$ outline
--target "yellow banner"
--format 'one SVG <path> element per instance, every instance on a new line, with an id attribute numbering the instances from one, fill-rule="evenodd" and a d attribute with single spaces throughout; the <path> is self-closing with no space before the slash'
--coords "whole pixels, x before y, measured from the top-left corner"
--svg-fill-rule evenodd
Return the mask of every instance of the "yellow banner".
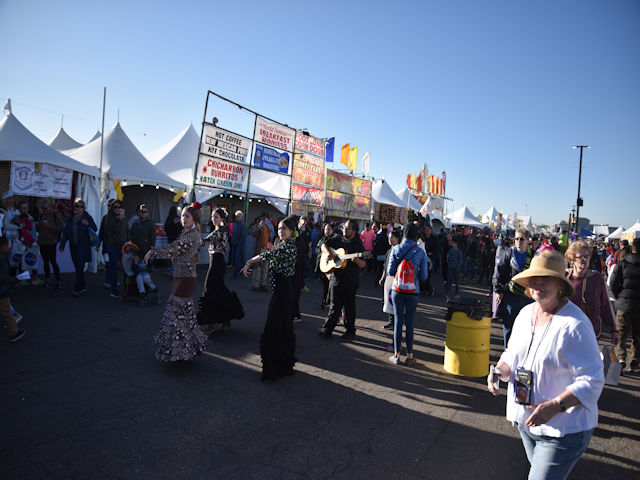
<path id="1" fill-rule="evenodd" d="M 349 150 L 349 161 L 348 168 L 351 170 L 357 170 L 357 159 L 358 147 L 354 147 Z"/>

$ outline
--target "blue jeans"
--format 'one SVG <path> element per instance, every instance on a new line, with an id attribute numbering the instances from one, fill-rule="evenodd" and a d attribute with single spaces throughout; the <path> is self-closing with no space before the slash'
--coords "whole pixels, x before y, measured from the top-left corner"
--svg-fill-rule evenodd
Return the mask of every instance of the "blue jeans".
<path id="1" fill-rule="evenodd" d="M 526 430 L 519 430 L 527 456 L 531 466 L 528 478 L 530 480 L 558 480 L 566 478 L 588 446 L 594 429 L 563 436 L 560 438 L 535 435 Z"/>
<path id="2" fill-rule="evenodd" d="M 234 278 L 238 276 L 240 272 L 244 265 L 243 254 L 244 244 L 239 244 L 237 245 L 233 245 L 234 270 Z"/>
<path id="3" fill-rule="evenodd" d="M 107 253 L 109 257 L 109 261 L 107 265 L 107 273 L 108 283 L 110 283 L 112 293 L 118 294 L 118 283 L 117 272 L 118 264 L 121 259 L 121 251 L 119 248 L 107 247 Z"/>
<path id="4" fill-rule="evenodd" d="M 445 296 L 449 296 L 451 285 L 455 280 L 455 295 L 458 295 L 459 289 L 459 282 L 460 282 L 459 278 L 460 276 L 458 270 L 456 269 L 449 268 L 447 274 L 446 284 L 445 291 Z"/>
<path id="5" fill-rule="evenodd" d="M 400 352 L 402 337 L 402 333 L 403 323 L 405 326 L 405 339 L 407 354 L 411 354 L 413 345 L 413 326 L 415 314 L 418 302 L 418 295 L 402 293 L 392 290 L 391 295 L 394 311 L 395 322 L 394 325 L 394 348 L 395 352 Z"/>

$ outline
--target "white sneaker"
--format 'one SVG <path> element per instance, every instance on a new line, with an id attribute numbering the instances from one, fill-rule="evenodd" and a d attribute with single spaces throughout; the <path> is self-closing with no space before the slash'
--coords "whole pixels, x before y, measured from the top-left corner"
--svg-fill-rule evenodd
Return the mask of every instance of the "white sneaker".
<path id="1" fill-rule="evenodd" d="M 393 355 L 389 357 L 389 361 L 397 365 L 399 362 L 399 356 Z"/>

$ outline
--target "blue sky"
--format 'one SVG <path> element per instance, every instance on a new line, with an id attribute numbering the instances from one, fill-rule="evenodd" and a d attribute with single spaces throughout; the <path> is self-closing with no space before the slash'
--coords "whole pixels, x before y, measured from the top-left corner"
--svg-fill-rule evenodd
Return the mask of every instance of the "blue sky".
<path id="1" fill-rule="evenodd" d="M 592 144 L 583 159 L 581 214 L 596 223 L 630 226 L 640 217 L 635 193 L 640 171 L 637 141 L 640 129 L 640 1 L 520 1 L 324 2 L 297 1 L 247 2 L 182 1 L 169 8 L 160 2 L 0 0 L 0 18 L 3 30 L 0 100 L 12 99 L 14 115 L 45 142 L 56 134 L 63 113 L 65 130 L 78 141 L 86 142 L 100 126 L 103 86 L 107 87 L 106 129 L 114 125 L 119 111 L 121 125 L 142 153 L 161 146 L 192 122 L 199 133 L 207 88 L 268 116 L 321 137 L 336 137 L 336 147 L 348 142 L 371 155 L 371 175 L 385 178 L 395 190 L 403 187 L 407 173 L 416 172 L 426 162 L 432 174 L 447 172 L 447 195 L 455 199 L 454 208 L 467 204 L 474 213 L 482 214 L 493 204 L 506 213 L 530 214 L 539 225 L 566 219 L 577 197 L 578 155 L 572 144 Z M 253 119 L 216 101 L 211 106 L 224 127 L 243 133 L 252 128 Z"/>

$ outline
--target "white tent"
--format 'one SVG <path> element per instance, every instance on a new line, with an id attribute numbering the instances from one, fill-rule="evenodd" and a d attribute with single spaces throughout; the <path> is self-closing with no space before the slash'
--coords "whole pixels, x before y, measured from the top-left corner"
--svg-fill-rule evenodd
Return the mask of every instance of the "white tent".
<path id="1" fill-rule="evenodd" d="M 446 217 L 450 225 L 458 225 L 475 227 L 482 228 L 486 226 L 475 218 L 469 210 L 465 204 L 464 206 L 454 212 Z"/>
<path id="2" fill-rule="evenodd" d="M 606 237 L 605 240 L 608 241 L 620 239 L 624 231 L 624 227 L 623 226 L 619 226 L 619 227 Z"/>
<path id="3" fill-rule="evenodd" d="M 69 136 L 63 128 L 61 127 L 56 136 L 49 141 L 48 145 L 53 148 L 61 152 L 62 151 L 75 149 L 80 147 L 83 145 L 79 142 L 78 142 Z"/>
<path id="4" fill-rule="evenodd" d="M 523 227 L 527 229 L 529 232 L 533 233 L 533 227 L 532 223 L 531 216 L 522 216 L 520 219 Z"/>
<path id="5" fill-rule="evenodd" d="M 498 219 L 499 212 L 497 210 L 493 204 L 490 209 L 482 216 L 482 223 L 483 223 L 487 224 L 492 223 L 496 224 Z"/>
<path id="6" fill-rule="evenodd" d="M 444 199 L 440 197 L 433 196 L 429 196 L 419 211 L 422 215 L 431 214 L 431 212 L 438 210 L 440 211 L 444 211 Z"/>
<path id="7" fill-rule="evenodd" d="M 145 155 L 148 160 L 160 170 L 175 180 L 188 186 L 193 184 L 195 164 L 197 158 L 200 139 L 193 126 L 189 125 L 188 127 L 178 134 L 175 138 L 165 145 Z"/>
<path id="8" fill-rule="evenodd" d="M 444 228 L 450 228 L 450 225 L 446 219 L 442 217 L 442 216 L 438 210 L 433 210 L 429 215 L 430 222 L 433 229 L 438 233 Z M 440 222 L 443 227 L 437 228 L 438 226 L 433 222 Z"/>
<path id="9" fill-rule="evenodd" d="M 601 235 L 606 236 L 610 234 L 609 227 L 608 225 L 604 224 L 602 225 L 594 225 L 593 227 L 593 231 L 595 235 Z"/>
<path id="10" fill-rule="evenodd" d="M 0 160 L 7 161 L 37 162 L 49 164 L 70 169 L 74 171 L 93 176 L 99 176 L 99 172 L 97 167 L 80 162 L 61 153 L 44 143 L 33 134 L 10 112 L 0 123 Z"/>
<path id="11" fill-rule="evenodd" d="M 372 198 L 374 202 L 386 204 L 402 208 L 406 208 L 406 202 L 403 202 L 393 191 L 389 185 L 385 180 L 379 180 L 374 183 L 372 187 Z"/>
<path id="12" fill-rule="evenodd" d="M 395 192 L 396 196 L 404 203 L 404 208 L 408 208 L 418 212 L 421 210 L 422 206 L 418 200 L 412 195 L 408 187 Z"/>
<path id="13" fill-rule="evenodd" d="M 621 238 L 624 239 L 629 240 L 630 242 L 639 234 L 640 230 L 640 221 L 637 220 L 635 224 L 631 227 L 623 232 L 622 231 Z"/>
<path id="14" fill-rule="evenodd" d="M 101 132 L 98 130 L 93 136 L 87 143 L 89 143 L 101 137 Z"/>
<path id="15" fill-rule="evenodd" d="M 173 187 L 186 188 L 185 184 L 170 177 L 151 164 L 139 151 L 131 141 L 118 123 L 104 136 L 103 171 L 113 180 L 120 180 L 127 183 L 142 183 L 150 185 L 157 185 L 168 190 Z M 69 153 L 71 157 L 87 165 L 98 167 L 100 163 L 101 138 L 99 138 Z"/>

